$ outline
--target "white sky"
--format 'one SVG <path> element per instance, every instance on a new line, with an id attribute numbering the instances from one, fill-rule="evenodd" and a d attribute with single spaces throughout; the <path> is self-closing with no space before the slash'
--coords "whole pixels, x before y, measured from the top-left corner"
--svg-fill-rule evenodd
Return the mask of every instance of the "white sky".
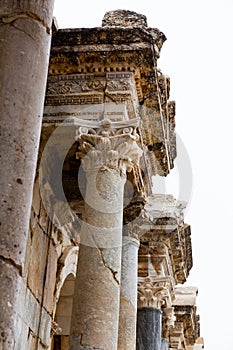
<path id="1" fill-rule="evenodd" d="M 150 1 L 146 0 L 119 0 L 115 2 L 109 0 L 89 1 L 65 0 L 55 0 L 55 8 L 54 12 L 60 28 L 100 27 L 104 12 L 119 9 L 132 10 L 147 16 L 148 26 L 160 29 L 168 38 L 164 44 L 158 64 L 164 74 L 169 75 L 171 79 L 171 99 L 176 100 L 176 130 L 185 146 L 191 161 L 193 174 L 192 197 L 184 220 L 191 225 L 192 231 L 193 258 L 194 264 L 187 285 L 196 285 L 199 290 L 197 305 L 201 320 L 201 336 L 205 337 L 205 350 L 233 350 L 232 321 L 233 312 L 231 283 L 232 245 L 232 237 L 231 226 L 233 190 L 232 185 L 232 137 L 233 129 L 231 100 L 233 75 L 233 1 L 229 0 L 214 1 L 208 0 L 159 0 Z M 188 162 L 182 144 L 178 150 L 179 155 L 178 164 L 166 181 L 167 192 L 177 196 L 180 190 L 178 173 L 184 169 Z M 182 157 L 186 162 L 182 164 Z"/>

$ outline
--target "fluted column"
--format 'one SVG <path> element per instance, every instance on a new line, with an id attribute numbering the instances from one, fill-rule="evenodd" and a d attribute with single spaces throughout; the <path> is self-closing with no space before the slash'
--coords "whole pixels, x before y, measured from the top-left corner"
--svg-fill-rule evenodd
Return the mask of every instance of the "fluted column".
<path id="1" fill-rule="evenodd" d="M 27 242 L 32 195 L 41 127 L 45 91 L 50 47 L 52 14 L 54 0 L 22 0 L 18 1 L 10 0 L 2 0 L 0 8 L 0 76 L 1 86 L 0 101 L 1 135 L 0 166 L 1 172 L 0 176 L 1 200 L 1 229 L 2 233 L 0 237 L 1 254 L 0 261 L 0 307 L 1 311 L 0 322 L 0 349 L 7 349 L 18 348 L 19 326 L 16 321 L 22 299 L 22 282 L 21 277 L 24 273 L 25 253 Z"/>
<path id="2" fill-rule="evenodd" d="M 137 120 L 132 127 L 127 122 L 119 124 L 104 120 L 102 122 L 91 127 L 79 127 L 77 139 L 80 145 L 80 151 L 79 155 L 82 159 L 82 164 L 86 174 L 85 214 L 82 223 L 79 259 L 74 297 L 71 331 L 70 350 L 83 349 L 93 349 L 117 350 L 118 333 L 120 298 L 121 258 L 122 242 L 123 200 L 124 185 L 126 178 L 126 171 L 131 169 L 132 161 L 138 162 L 141 151 L 136 142 L 138 137 L 136 133 Z"/>
<path id="3" fill-rule="evenodd" d="M 119 330 L 118 350 L 134 350 L 136 347 L 136 331 L 137 309 L 137 282 L 138 260 L 138 255 L 139 241 L 132 237 L 127 236 L 123 236 L 122 249 L 122 260 L 120 300 Z"/>

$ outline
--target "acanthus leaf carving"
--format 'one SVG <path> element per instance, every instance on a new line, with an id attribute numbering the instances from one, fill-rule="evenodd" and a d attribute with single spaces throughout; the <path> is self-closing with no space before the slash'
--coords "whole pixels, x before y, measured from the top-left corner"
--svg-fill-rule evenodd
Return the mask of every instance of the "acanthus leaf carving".
<path id="1" fill-rule="evenodd" d="M 117 123 L 112 123 L 109 119 L 105 119 L 100 122 L 95 124 L 91 124 L 84 126 L 80 126 L 77 130 L 77 134 L 76 141 L 78 141 L 80 150 L 77 154 L 77 157 L 82 159 L 84 170 L 98 169 L 103 166 L 116 169 L 124 172 L 127 171 L 131 171 L 134 163 L 139 163 L 140 156 L 142 155 L 142 149 L 137 145 L 138 137 L 137 130 L 138 120 L 130 120 L 129 122 Z M 81 120 L 76 123 L 84 123 Z"/>
<path id="2" fill-rule="evenodd" d="M 138 307 L 140 308 L 145 307 L 149 307 L 156 308 L 161 310 L 162 306 L 167 304 L 167 301 L 170 300 L 170 289 L 169 287 L 170 283 L 169 278 L 166 277 L 162 278 L 157 278 L 146 276 L 148 277 L 139 277 L 138 280 Z"/>

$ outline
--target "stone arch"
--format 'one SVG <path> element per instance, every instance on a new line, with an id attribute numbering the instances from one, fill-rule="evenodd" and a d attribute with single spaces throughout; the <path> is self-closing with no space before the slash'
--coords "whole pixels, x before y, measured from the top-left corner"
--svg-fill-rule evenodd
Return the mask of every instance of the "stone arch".
<path id="1" fill-rule="evenodd" d="M 55 297 L 55 307 L 53 313 L 53 318 L 54 318 L 56 311 L 56 306 L 60 296 L 61 289 L 66 279 L 70 274 L 76 277 L 76 272 L 77 268 L 78 258 L 79 247 L 75 246 L 71 246 L 66 248 L 60 258 L 58 262 L 58 270 L 56 282 Z"/>
<path id="2" fill-rule="evenodd" d="M 55 296 L 55 306 L 53 312 L 53 337 L 51 341 L 51 349 L 55 350 L 59 349 L 60 350 L 68 348 L 70 329 L 73 302 L 73 298 L 75 282 L 77 266 L 78 259 L 78 255 L 79 247 L 67 247 L 60 258 L 59 262 L 57 278 Z"/>

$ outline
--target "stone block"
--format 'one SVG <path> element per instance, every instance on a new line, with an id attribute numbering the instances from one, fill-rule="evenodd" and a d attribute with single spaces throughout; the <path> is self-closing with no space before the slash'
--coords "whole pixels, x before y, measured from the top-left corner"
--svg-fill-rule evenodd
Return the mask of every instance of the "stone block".
<path id="1" fill-rule="evenodd" d="M 22 317 L 18 317 L 17 323 L 17 327 L 20 333 L 19 335 L 19 339 L 16 345 L 16 346 L 15 350 L 25 350 L 29 349 L 31 350 L 34 348 L 28 347 L 28 340 L 29 328 L 21 318 Z"/>
<path id="2" fill-rule="evenodd" d="M 52 318 L 44 308 L 42 308 L 41 316 L 39 333 L 39 337 L 43 345 L 48 346 L 50 345 L 50 338 L 51 330 Z"/>
<path id="3" fill-rule="evenodd" d="M 54 294 L 56 283 L 57 263 L 57 253 L 56 249 L 53 245 L 51 241 L 49 247 L 49 249 L 46 277 L 44 289 L 44 298 L 43 305 L 47 311 L 51 314 L 52 314 L 54 307 Z"/>
<path id="4" fill-rule="evenodd" d="M 40 319 L 40 310 L 41 308 L 39 303 L 32 293 L 29 289 L 27 289 L 25 297 L 23 315 L 24 319 L 27 325 L 33 332 L 36 336 L 38 333 L 38 331 Z"/>
<path id="5" fill-rule="evenodd" d="M 29 350 L 36 350 L 37 342 L 37 337 L 30 331 L 28 335 L 27 346 L 28 347 L 24 350 L 28 349 Z"/>
<path id="6" fill-rule="evenodd" d="M 48 242 L 48 238 L 43 232 L 38 225 L 33 233 L 31 249 L 31 255 L 28 276 L 28 285 L 31 290 L 38 300 L 42 300 L 43 286 L 44 276 L 47 259 Z"/>

